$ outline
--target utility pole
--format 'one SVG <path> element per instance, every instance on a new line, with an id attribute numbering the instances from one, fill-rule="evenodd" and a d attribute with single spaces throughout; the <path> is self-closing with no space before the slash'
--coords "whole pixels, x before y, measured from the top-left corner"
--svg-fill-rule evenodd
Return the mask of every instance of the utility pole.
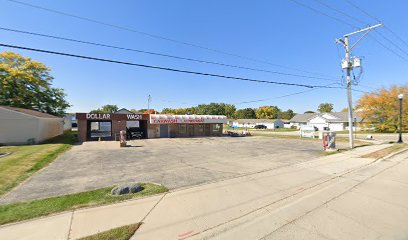
<path id="1" fill-rule="evenodd" d="M 351 50 L 373 29 L 382 26 L 382 23 L 372 26 L 347 34 L 343 36 L 344 40 L 340 38 L 341 39 L 336 39 L 336 43 L 343 43 L 345 50 L 345 58 L 342 62 L 342 68 L 346 70 L 346 82 L 347 90 L 348 110 L 349 132 L 349 146 L 351 149 L 354 148 L 353 123 L 353 109 L 352 94 L 352 90 L 351 71 L 356 67 L 360 67 L 360 59 L 357 61 L 351 61 Z M 350 47 L 349 40 L 349 36 L 364 32 L 365 32 L 361 38 L 357 40 L 355 44 Z"/>

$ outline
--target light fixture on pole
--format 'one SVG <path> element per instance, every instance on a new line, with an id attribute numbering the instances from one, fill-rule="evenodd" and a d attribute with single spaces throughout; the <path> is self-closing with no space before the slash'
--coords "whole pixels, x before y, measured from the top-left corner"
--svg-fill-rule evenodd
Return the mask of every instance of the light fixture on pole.
<path id="1" fill-rule="evenodd" d="M 402 108 L 403 96 L 404 98 L 403 94 L 399 94 L 398 96 L 400 108 L 399 119 L 399 136 L 398 143 L 403 143 L 402 136 Z"/>

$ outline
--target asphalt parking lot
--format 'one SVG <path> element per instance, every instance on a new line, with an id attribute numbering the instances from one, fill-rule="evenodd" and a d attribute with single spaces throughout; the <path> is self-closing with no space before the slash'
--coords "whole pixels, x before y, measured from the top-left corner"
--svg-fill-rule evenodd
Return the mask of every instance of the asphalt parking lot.
<path id="1" fill-rule="evenodd" d="M 192 138 L 154 139 L 138 140 L 129 142 L 130 147 L 120 148 L 118 142 L 88 142 L 75 146 L 56 160 L 52 164 L 35 175 L 2 199 L 0 203 L 4 203 L 41 198 L 89 190 L 117 184 L 130 181 L 159 183 L 171 189 L 185 187 L 235 177 L 241 175 L 268 170 L 315 159 L 322 149 L 320 141 L 304 141 L 292 139 L 283 139 L 264 137 L 246 137 L 242 138 L 220 137 L 210 138 Z"/>

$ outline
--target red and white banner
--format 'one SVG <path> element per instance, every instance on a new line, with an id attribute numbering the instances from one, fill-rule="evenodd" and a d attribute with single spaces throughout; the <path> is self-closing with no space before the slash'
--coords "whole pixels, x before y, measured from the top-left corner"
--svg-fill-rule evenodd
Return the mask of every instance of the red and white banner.
<path id="1" fill-rule="evenodd" d="M 156 114 L 151 114 L 150 117 L 150 124 L 189 124 L 210 123 L 227 123 L 228 121 L 227 117 L 226 116 L 216 115 L 178 115 Z"/>

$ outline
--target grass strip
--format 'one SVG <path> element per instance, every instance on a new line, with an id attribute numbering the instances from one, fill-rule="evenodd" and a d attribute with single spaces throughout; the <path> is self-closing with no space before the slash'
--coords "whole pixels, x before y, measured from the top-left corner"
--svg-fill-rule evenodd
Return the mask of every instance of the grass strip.
<path id="1" fill-rule="evenodd" d="M 28 178 L 37 171 L 43 168 L 56 159 L 58 155 L 70 149 L 75 141 L 74 132 L 67 132 L 42 144 L 18 146 L 6 146 L 0 147 L 0 152 L 5 153 L 11 153 L 10 155 L 0 158 L 0 196 L 3 195 Z"/>
<path id="2" fill-rule="evenodd" d="M 370 158 L 379 159 L 384 157 L 394 152 L 400 151 L 401 150 L 405 148 L 408 148 L 408 144 L 394 144 L 394 145 L 368 154 L 361 156 L 364 158 Z"/>
<path id="3" fill-rule="evenodd" d="M 141 223 L 135 223 L 137 224 L 133 224 L 120 227 L 111 229 L 106 231 L 79 239 L 80 240 L 128 240 L 132 237 L 139 227 L 140 227 Z"/>
<path id="4" fill-rule="evenodd" d="M 0 225 L 34 218 L 60 212 L 87 207 L 104 205 L 118 202 L 130 199 L 138 198 L 165 192 L 169 190 L 165 187 L 160 185 L 148 183 L 144 183 L 140 185 L 144 188 L 142 191 L 132 194 L 116 196 L 111 195 L 111 189 L 114 187 L 107 187 L 90 191 L 42 199 L 25 202 L 21 202 L 3 205 L 0 205 Z"/>

